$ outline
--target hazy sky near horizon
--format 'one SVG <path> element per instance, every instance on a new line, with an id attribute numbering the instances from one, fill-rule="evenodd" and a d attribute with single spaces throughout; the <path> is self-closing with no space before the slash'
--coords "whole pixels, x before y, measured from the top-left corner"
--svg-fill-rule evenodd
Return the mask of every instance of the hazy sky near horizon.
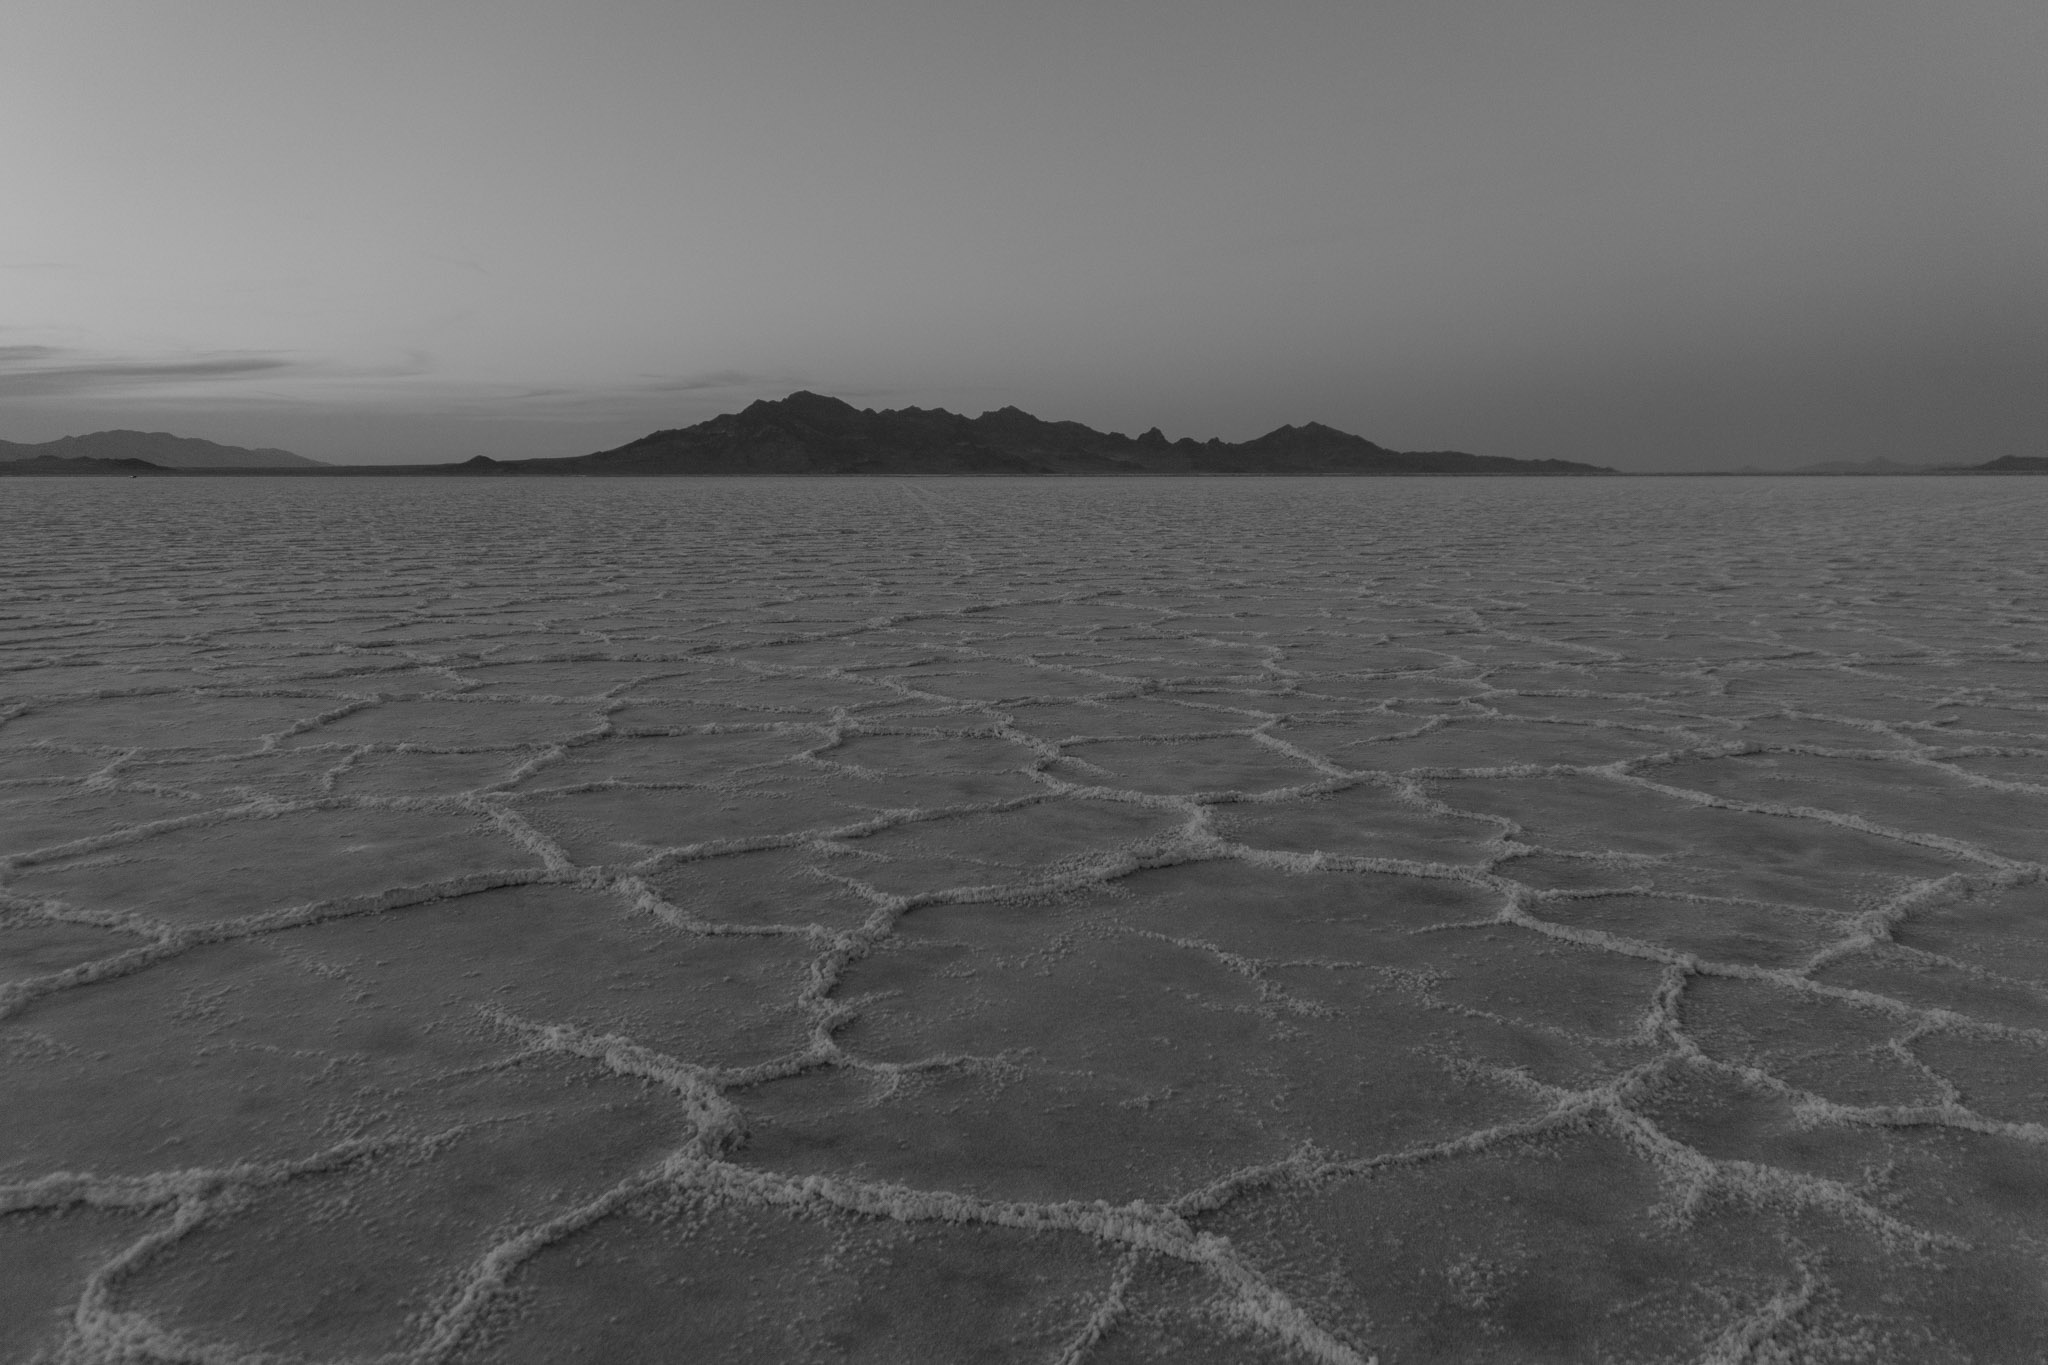
<path id="1" fill-rule="evenodd" d="M 2040 0 L 1725 0 L 1692 6 L 1585 0 L 1219 3 L 1215 0 L 487 0 L 356 0 L 13 0 L 0 17 L 0 438 L 27 442 L 109 427 L 159 429 L 351 462 L 577 454 L 806 387 L 870 406 L 1020 407 L 1109 429 L 1236 439 L 1314 419 L 1399 447 L 1585 459 L 1632 469 L 1774 467 L 1842 457 L 1956 461 L 2048 452 L 2048 12 Z"/>

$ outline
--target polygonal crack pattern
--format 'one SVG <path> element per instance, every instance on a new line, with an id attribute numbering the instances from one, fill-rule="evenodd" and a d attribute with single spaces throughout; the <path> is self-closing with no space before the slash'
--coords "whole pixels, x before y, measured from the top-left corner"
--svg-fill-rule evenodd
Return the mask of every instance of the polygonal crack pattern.
<path id="1" fill-rule="evenodd" d="M 2048 1323 L 2048 499 L 2032 482 L 1994 481 L 182 481 L 14 481 L 0 524 L 14 566 L 0 590 L 0 1356 L 53 1362 L 468 1361 L 1974 1361 L 2034 1359 Z"/>

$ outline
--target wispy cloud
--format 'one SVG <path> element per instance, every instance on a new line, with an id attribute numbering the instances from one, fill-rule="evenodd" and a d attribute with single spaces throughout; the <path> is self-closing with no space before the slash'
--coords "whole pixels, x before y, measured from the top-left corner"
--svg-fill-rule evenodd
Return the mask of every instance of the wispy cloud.
<path id="1" fill-rule="evenodd" d="M 98 356 L 62 348 L 32 345 L 0 347 L 0 398 L 118 392 L 122 390 L 192 382 L 214 382 L 255 377 L 299 368 L 299 362 L 278 353 L 208 353 L 182 358 L 149 358 Z"/>
<path id="2" fill-rule="evenodd" d="M 638 401 L 670 395 L 734 391 L 783 391 L 807 386 L 802 379 L 785 374 L 769 374 L 727 370 L 678 375 L 642 375 L 617 383 L 573 385 L 534 385 L 522 387 L 509 396 L 524 404 L 546 407 L 637 406 Z"/>
<path id="3" fill-rule="evenodd" d="M 0 401 L 45 411 L 60 408 L 91 410 L 90 421 L 113 420 L 105 414 L 140 406 L 151 410 L 266 412 L 280 415 L 328 412 L 373 413 L 389 419 L 589 426 L 593 423 L 648 428 L 683 425 L 799 389 L 815 389 L 860 402 L 884 391 L 835 386 L 798 373 L 731 369 L 622 375 L 618 378 L 524 383 L 447 373 L 434 356 L 418 349 L 379 358 L 341 358 L 298 351 L 256 350 L 146 354 L 55 344 L 0 344 Z"/>
<path id="4" fill-rule="evenodd" d="M 174 395 L 179 388 L 194 385 L 208 387 L 231 381 L 287 377 L 320 380 L 378 380 L 423 375 L 433 368 L 432 358 L 421 352 L 409 352 L 398 362 L 379 365 L 348 365 L 281 351 L 222 351 L 153 356 L 122 355 L 45 345 L 0 345 L 0 399 L 84 395 L 113 398 L 128 392 L 145 392 L 158 397 Z"/>
<path id="5" fill-rule="evenodd" d="M 778 387 L 800 381 L 785 375 L 773 375 L 731 371 L 716 371 L 693 375 L 673 376 L 644 375 L 626 387 L 635 391 L 652 393 L 689 392 L 734 388 Z"/>

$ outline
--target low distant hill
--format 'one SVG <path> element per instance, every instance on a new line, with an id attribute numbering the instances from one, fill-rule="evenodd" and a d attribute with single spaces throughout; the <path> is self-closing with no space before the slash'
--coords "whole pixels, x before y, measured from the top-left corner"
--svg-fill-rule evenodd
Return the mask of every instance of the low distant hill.
<path id="1" fill-rule="evenodd" d="M 1982 464 L 1903 464 L 1881 457 L 1860 461 L 1837 460 L 1800 466 L 1784 472 L 1799 474 L 1886 475 L 1929 474 L 2024 473 L 2048 472 L 2048 458 L 2007 456 Z"/>
<path id="2" fill-rule="evenodd" d="M 437 467 L 444 472 L 517 475 L 978 475 L 1403 474 L 1612 474 L 1612 469 L 1562 460 L 1523 460 L 1450 451 L 1398 452 L 1320 424 L 1285 426 L 1244 443 L 1169 441 L 1156 427 L 1137 437 L 1100 432 L 1076 422 L 1049 422 L 1010 406 L 971 418 L 942 409 L 862 410 L 836 398 L 800 391 L 780 400 L 765 400 L 687 428 L 660 431 L 615 449 L 584 456 L 499 462 L 480 457 L 459 465 Z"/>
<path id="3" fill-rule="evenodd" d="M 54 476 L 173 475 L 178 472 L 146 461 L 134 459 L 105 459 L 41 455 L 22 459 L 0 459 L 0 477 Z"/>
<path id="4" fill-rule="evenodd" d="M 1840 460 L 1815 463 L 1796 467 L 1786 472 L 1797 474 L 1891 475 L 1948 472 L 1953 467 L 1945 466 L 1899 463 L 1882 457 L 1860 461 Z"/>
<path id="5" fill-rule="evenodd" d="M 160 432 L 111 430 L 29 444 L 0 441 L 0 462 L 53 458 L 104 461 L 143 461 L 162 468 L 205 469 L 320 468 L 323 463 L 278 448 L 249 449 Z"/>

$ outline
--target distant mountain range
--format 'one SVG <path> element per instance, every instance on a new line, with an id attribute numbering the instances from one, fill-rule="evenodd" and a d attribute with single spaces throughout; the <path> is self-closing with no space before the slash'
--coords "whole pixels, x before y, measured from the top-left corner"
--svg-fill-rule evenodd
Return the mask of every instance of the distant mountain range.
<path id="1" fill-rule="evenodd" d="M 1893 475 L 1944 472 L 1951 466 L 1903 464 L 1882 457 L 1860 461 L 1840 460 L 1822 462 L 1796 467 L 1782 472 L 1801 474 Z"/>
<path id="2" fill-rule="evenodd" d="M 110 431 L 34 444 L 0 442 L 0 475 L 171 475 L 183 472 L 356 476 L 1110 475 L 1615 475 L 1612 468 L 1564 460 L 1526 460 L 1453 451 L 1400 452 L 1318 423 L 1287 425 L 1245 442 L 1170 440 L 1156 427 L 1135 437 L 1070 422 L 1049 422 L 1010 406 L 971 418 L 942 409 L 862 409 L 832 397 L 801 391 L 683 428 L 658 431 L 614 449 L 581 456 L 500 461 L 482 455 L 460 463 L 417 465 L 330 465 L 277 449 L 247 449 L 161 433 Z M 2008 456 L 1973 466 L 1902 465 L 1883 459 L 1826 462 L 1791 470 L 1741 472 L 1811 474 L 2048 474 L 2048 458 Z"/>
<path id="3" fill-rule="evenodd" d="M 1768 469 L 1752 465 L 1745 466 L 1733 472 L 1748 475 L 1826 475 L 1849 476 L 2048 473 L 2048 457 L 2005 456 L 1984 463 L 1971 465 L 1947 464 L 1904 464 L 1881 457 L 1858 461 L 1840 460 L 1821 462 L 1785 469 Z"/>
<path id="4" fill-rule="evenodd" d="M 37 462 L 88 460 L 96 463 L 139 461 L 164 469 L 266 469 L 330 467 L 280 448 L 249 449 L 160 432 L 111 430 L 29 444 L 0 441 L 0 462 L 32 461 Z M 132 466 L 105 472 L 138 472 Z"/>
<path id="5" fill-rule="evenodd" d="M 1168 440 L 1156 427 L 1137 437 L 1101 432 L 1075 422 L 1049 422 L 1010 406 L 971 418 L 942 409 L 863 410 L 838 399 L 801 390 L 781 400 L 766 400 L 687 428 L 663 430 L 612 450 L 576 457 L 498 462 L 481 456 L 452 469 L 463 473 L 519 475 L 1143 475 L 1266 474 L 1612 474 L 1611 469 L 1563 460 L 1530 461 L 1449 451 L 1398 452 L 1320 424 L 1285 426 L 1246 442 Z"/>

